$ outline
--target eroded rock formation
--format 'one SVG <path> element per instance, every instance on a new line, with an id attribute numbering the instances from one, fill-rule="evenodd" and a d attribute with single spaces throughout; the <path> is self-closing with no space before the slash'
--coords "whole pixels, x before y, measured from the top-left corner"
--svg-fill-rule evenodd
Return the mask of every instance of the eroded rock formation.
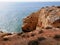
<path id="1" fill-rule="evenodd" d="M 25 32 L 29 32 L 36 29 L 36 26 L 38 22 L 38 17 L 39 17 L 38 13 L 33 13 L 31 14 L 29 15 L 31 16 L 27 16 L 27 17 L 23 19 L 22 31 Z"/>
<path id="2" fill-rule="evenodd" d="M 60 8 L 57 7 L 57 6 L 54 6 L 50 7 L 42 8 L 40 11 L 39 20 L 38 18 L 39 22 L 38 20 L 38 25 L 39 29 L 41 27 L 45 28 L 48 27 L 55 27 L 59 26 L 60 28 Z M 40 27 L 40 25 L 41 25 L 41 26 Z"/>
<path id="3" fill-rule="evenodd" d="M 0 34 L 0 45 L 60 45 L 60 6 L 54 6 L 50 7 L 40 8 L 42 9 L 36 12 L 31 14 L 31 15 L 26 17 L 23 21 L 22 30 L 24 31 L 20 33 L 5 33 L 1 31 Z M 33 32 L 33 30 L 34 30 L 34 31 Z M 25 34 L 25 32 L 26 32 L 26 33 Z"/>
<path id="4" fill-rule="evenodd" d="M 29 31 L 35 30 L 36 28 L 36 30 L 41 28 L 52 27 L 60 27 L 60 7 L 58 6 L 52 6 L 50 7 L 44 7 L 40 9 L 40 10 L 36 12 L 31 14 L 32 15 L 26 16 L 28 17 L 24 19 L 22 29 L 24 32 Z"/>

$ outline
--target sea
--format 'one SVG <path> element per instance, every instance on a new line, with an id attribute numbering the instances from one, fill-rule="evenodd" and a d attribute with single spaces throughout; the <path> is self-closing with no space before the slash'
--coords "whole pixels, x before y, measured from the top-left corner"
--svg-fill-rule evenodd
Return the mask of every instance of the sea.
<path id="1" fill-rule="evenodd" d="M 23 18 L 24 18 L 32 13 L 37 11 L 41 9 L 42 7 L 51 6 L 60 6 L 60 2 L 0 2 L 0 31 L 6 32 L 9 33 L 15 33 L 22 32 L 21 25 L 22 27 L 23 22 Z"/>

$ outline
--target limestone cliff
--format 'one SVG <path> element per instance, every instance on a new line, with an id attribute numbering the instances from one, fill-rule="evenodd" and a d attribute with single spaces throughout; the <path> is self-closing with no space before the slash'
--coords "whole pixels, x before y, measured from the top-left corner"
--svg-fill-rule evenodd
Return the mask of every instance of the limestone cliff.
<path id="1" fill-rule="evenodd" d="M 25 32 L 29 32 L 36 29 L 36 26 L 38 22 L 38 18 L 39 16 L 38 12 L 37 12 L 30 14 L 30 15 L 23 19 L 22 31 Z"/>
<path id="2" fill-rule="evenodd" d="M 42 8 L 38 11 L 31 14 L 25 18 L 23 20 L 22 31 L 24 32 L 18 33 L 8 33 L 0 32 L 0 45 L 60 45 L 60 6 L 52 6 L 50 7 L 44 7 Z"/>
<path id="3" fill-rule="evenodd" d="M 34 13 L 33 13 L 25 18 L 23 22 L 22 30 L 25 32 L 28 31 L 32 31 L 36 29 L 36 30 L 41 28 L 54 27 L 60 27 L 60 7 L 58 6 L 52 6 L 50 7 L 44 7 L 42 8 L 38 11 Z"/>

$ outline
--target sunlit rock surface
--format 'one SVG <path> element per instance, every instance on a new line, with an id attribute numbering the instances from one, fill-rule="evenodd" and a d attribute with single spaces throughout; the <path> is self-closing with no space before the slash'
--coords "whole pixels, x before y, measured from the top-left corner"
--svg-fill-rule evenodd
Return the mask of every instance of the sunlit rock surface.
<path id="1" fill-rule="evenodd" d="M 22 31 L 24 32 L 18 33 L 7 33 L 0 31 L 0 45 L 60 45 L 60 6 L 53 6 L 49 7 L 46 7 L 42 8 L 38 11 L 34 13 L 31 14 L 25 18 L 23 20 Z"/>
<path id="2" fill-rule="evenodd" d="M 59 6 L 51 6 L 49 7 L 44 7 L 40 9 L 40 10 L 36 12 L 31 14 L 25 18 L 23 22 L 22 29 L 24 32 L 31 31 L 32 31 L 39 28 L 40 30 L 40 28 L 53 27 L 60 27 L 60 10 Z"/>

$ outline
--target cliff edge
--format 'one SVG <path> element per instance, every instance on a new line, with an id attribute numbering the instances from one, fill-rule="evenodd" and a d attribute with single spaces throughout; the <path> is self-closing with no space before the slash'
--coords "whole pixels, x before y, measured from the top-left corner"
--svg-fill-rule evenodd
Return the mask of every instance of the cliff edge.
<path id="1" fill-rule="evenodd" d="M 44 7 L 40 9 L 40 10 L 36 12 L 31 14 L 24 19 L 22 27 L 22 31 L 27 32 L 27 31 L 31 31 L 39 29 L 44 29 L 48 27 L 53 28 L 55 28 L 60 27 L 60 6 L 53 6 L 47 7 L 49 6 L 45 7 Z"/>
<path id="2" fill-rule="evenodd" d="M 23 19 L 22 32 L 20 33 L 15 33 L 11 34 L 13 33 L 8 33 L 0 32 L 0 45 L 60 45 L 60 6 L 49 6 L 51 7 L 48 6 L 46 7 L 41 8 L 39 11 L 38 11 L 31 14 L 25 18 Z"/>

